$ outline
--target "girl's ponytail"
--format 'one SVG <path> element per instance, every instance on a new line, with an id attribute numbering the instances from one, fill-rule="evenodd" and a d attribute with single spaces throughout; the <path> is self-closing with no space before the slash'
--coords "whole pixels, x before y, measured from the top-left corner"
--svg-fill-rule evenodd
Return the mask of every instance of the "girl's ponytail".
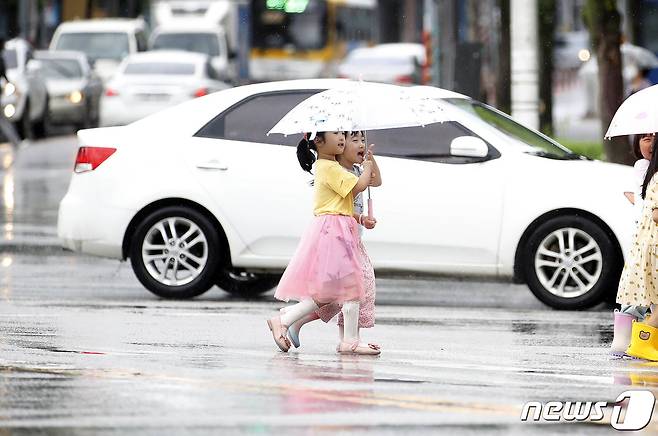
<path id="1" fill-rule="evenodd" d="M 299 143 L 297 147 L 297 155 L 300 165 L 304 171 L 311 172 L 312 166 L 316 159 L 315 154 L 311 151 L 316 149 L 314 142 L 307 139 L 307 135 L 306 134 L 302 140 Z"/>

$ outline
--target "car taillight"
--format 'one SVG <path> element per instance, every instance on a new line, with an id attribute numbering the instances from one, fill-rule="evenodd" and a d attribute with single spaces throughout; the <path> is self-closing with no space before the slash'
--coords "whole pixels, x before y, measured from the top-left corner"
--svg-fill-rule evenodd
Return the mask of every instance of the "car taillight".
<path id="1" fill-rule="evenodd" d="M 107 88 L 105 91 L 105 96 L 110 97 L 117 96 L 119 95 L 118 91 L 115 90 L 111 88 Z"/>
<path id="2" fill-rule="evenodd" d="M 405 75 L 404 76 L 400 76 L 396 77 L 395 82 L 401 84 L 409 84 L 413 83 L 413 79 L 411 76 Z"/>
<path id="3" fill-rule="evenodd" d="M 204 96 L 208 94 L 208 89 L 206 88 L 199 88 L 193 93 L 194 97 L 200 97 Z"/>
<path id="4" fill-rule="evenodd" d="M 113 154 L 116 150 L 115 148 L 95 147 L 80 147 L 77 154 L 75 163 L 74 172 L 77 173 L 81 173 L 94 170 Z"/>

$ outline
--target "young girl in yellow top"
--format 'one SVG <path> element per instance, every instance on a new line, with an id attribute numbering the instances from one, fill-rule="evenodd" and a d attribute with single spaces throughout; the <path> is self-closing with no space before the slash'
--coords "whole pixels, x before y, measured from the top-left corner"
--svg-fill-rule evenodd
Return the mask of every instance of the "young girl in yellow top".
<path id="1" fill-rule="evenodd" d="M 294 255 L 283 275 L 275 293 L 275 298 L 285 301 L 294 300 L 300 302 L 287 308 L 281 315 L 268 320 L 268 325 L 279 348 L 286 353 L 290 347 L 287 332 L 288 326 L 325 305 L 333 303 L 342 304 L 347 302 L 347 309 L 364 297 L 364 283 L 358 247 L 359 236 L 357 223 L 353 217 L 353 199 L 355 195 L 365 190 L 372 180 L 372 164 L 370 160 L 364 162 L 362 175 L 358 177 L 344 170 L 336 160 L 336 156 L 343 153 L 345 146 L 345 135 L 341 132 L 319 132 L 315 138 L 306 139 L 306 135 L 298 145 L 297 154 L 302 169 L 310 172 L 314 167 L 315 177 L 314 219 L 303 235 Z M 378 350 L 358 344 L 351 350 L 358 354 L 379 354 Z M 358 308 L 356 313 L 346 313 L 345 316 L 358 317 Z"/>

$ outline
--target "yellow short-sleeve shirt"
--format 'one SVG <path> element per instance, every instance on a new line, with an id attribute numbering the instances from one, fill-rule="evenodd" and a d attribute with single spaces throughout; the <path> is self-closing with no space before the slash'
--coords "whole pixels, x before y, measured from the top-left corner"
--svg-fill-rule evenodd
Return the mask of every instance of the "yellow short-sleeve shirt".
<path id="1" fill-rule="evenodd" d="M 314 183 L 315 189 L 314 215 L 338 214 L 349 216 L 353 216 L 353 197 L 351 192 L 358 181 L 358 177 L 344 169 L 337 161 L 325 159 L 319 159 L 315 164 L 315 179 Z"/>

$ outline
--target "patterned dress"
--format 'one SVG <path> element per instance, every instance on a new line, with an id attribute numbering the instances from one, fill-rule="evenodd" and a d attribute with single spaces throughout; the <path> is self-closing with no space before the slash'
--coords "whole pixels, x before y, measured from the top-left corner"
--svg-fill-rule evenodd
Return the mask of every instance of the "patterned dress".
<path id="1" fill-rule="evenodd" d="M 360 255 L 364 279 L 364 298 L 360 301 L 359 312 L 359 328 L 370 328 L 374 326 L 375 322 L 375 298 L 376 290 L 374 270 L 372 263 L 366 251 L 365 247 L 361 238 L 358 239 L 358 251 Z M 340 311 L 342 306 L 334 304 L 324 306 L 317 311 L 319 318 L 328 323 L 338 313 L 338 325 L 343 325 L 343 315 Z M 354 212 L 357 214 L 362 214 L 364 210 L 363 194 L 359 193 L 354 200 Z M 351 172 L 358 177 L 362 174 L 359 167 L 355 165 Z M 363 233 L 363 227 L 359 226 L 359 233 L 361 237 Z"/>
<path id="2" fill-rule="evenodd" d="M 629 254 L 620 279 L 616 301 L 622 305 L 649 306 L 653 304 L 658 304 L 658 226 L 653 220 L 653 209 L 658 207 L 658 173 L 651 180 L 647 190 L 641 215 Z"/>

